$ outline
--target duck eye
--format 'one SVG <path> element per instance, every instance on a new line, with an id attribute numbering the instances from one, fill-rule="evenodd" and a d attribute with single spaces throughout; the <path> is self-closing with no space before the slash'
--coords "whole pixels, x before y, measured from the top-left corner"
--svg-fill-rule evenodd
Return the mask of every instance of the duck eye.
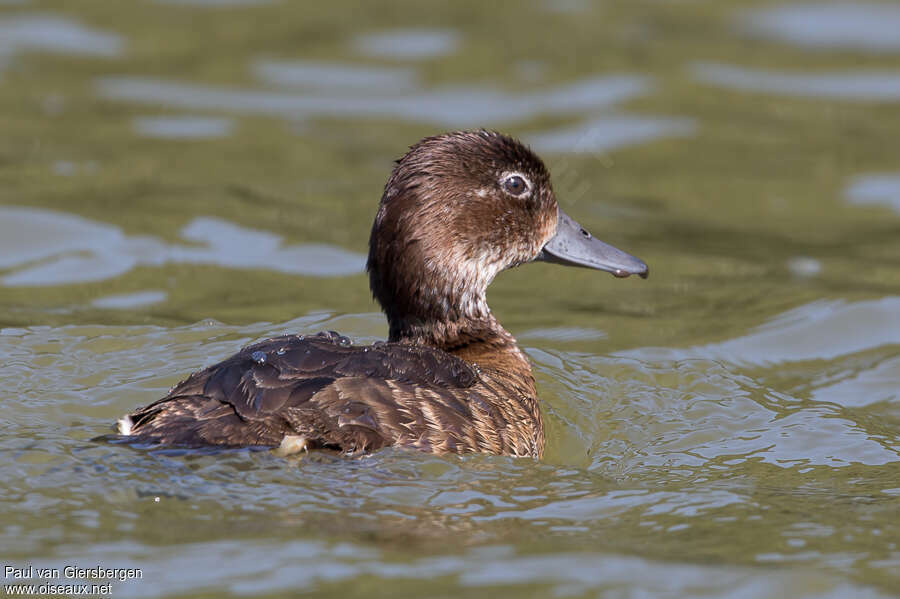
<path id="1" fill-rule="evenodd" d="M 528 185 L 524 178 L 518 175 L 512 175 L 503 180 L 502 184 L 505 191 L 514 196 L 520 196 L 528 191 Z"/>

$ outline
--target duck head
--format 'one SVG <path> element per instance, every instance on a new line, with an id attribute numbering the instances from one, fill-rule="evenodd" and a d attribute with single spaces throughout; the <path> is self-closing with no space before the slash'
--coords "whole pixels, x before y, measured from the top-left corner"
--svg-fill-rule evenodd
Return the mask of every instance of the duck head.
<path id="1" fill-rule="evenodd" d="M 603 270 L 622 278 L 634 273 L 646 278 L 649 267 L 642 261 L 595 238 L 559 208 L 546 167 L 537 155 L 515 139 L 492 131 L 480 130 L 449 133 L 423 139 L 399 159 L 386 185 L 371 234 L 367 268 L 374 297 L 381 303 L 390 324 L 390 341 L 425 341 L 453 337 L 464 331 L 492 327 L 495 323 L 485 300 L 486 288 L 501 270 L 538 260 Z"/>

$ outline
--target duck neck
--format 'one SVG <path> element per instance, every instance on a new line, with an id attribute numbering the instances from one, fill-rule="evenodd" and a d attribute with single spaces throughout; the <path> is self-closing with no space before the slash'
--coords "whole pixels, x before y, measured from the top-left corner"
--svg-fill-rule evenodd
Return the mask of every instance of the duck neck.
<path id="1" fill-rule="evenodd" d="M 486 301 L 486 289 L 493 279 L 505 266 L 502 252 L 484 252 L 472 257 L 456 246 L 434 248 L 422 240 L 400 244 L 395 240 L 405 238 L 398 233 L 391 235 L 380 229 L 378 218 L 370 242 L 370 252 L 367 266 L 373 295 L 385 312 L 389 325 L 389 341 L 432 346 L 457 355 L 471 362 L 484 363 L 484 357 L 506 353 L 518 355 L 525 368 L 530 369 L 513 336 L 504 329 L 493 315 Z M 398 226 L 403 222 L 387 219 L 387 223 Z"/>
<path id="2" fill-rule="evenodd" d="M 489 311 L 482 318 L 463 318 L 455 320 L 424 321 L 414 318 L 390 319 L 390 341 L 411 344 L 429 345 L 455 355 L 483 369 L 490 369 L 502 373 L 504 377 L 511 376 L 517 384 L 523 384 L 526 394 L 533 394 L 534 384 L 530 362 L 518 346 L 514 336 L 506 331 L 495 317 Z"/>
<path id="3" fill-rule="evenodd" d="M 415 316 L 389 317 L 390 336 L 389 340 L 395 342 L 430 345 L 452 353 L 456 350 L 475 344 L 485 344 L 497 347 L 515 343 L 515 339 L 500 324 L 490 311 L 475 318 L 464 314 L 454 319 L 441 318 L 437 319 L 423 318 Z"/>

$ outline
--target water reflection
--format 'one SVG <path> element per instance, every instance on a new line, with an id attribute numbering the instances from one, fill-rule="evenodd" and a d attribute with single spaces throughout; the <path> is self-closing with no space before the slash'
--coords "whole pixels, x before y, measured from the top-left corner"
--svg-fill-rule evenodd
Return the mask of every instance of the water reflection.
<path id="1" fill-rule="evenodd" d="M 442 577 L 456 581 L 462 589 L 492 588 L 532 592 L 537 588 L 547 589 L 548 596 L 571 596 L 610 590 L 628 591 L 624 596 L 699 596 L 714 598 L 780 596 L 783 589 L 796 589 L 791 597 L 829 599 L 852 596 L 861 599 L 887 597 L 873 590 L 843 582 L 802 567 L 780 572 L 757 572 L 750 568 L 697 565 L 592 552 L 550 553 L 540 551 L 519 556 L 512 547 L 497 545 L 468 549 L 452 555 L 435 555 L 400 561 L 389 552 L 354 543 L 329 543 L 305 540 L 264 542 L 254 540 L 250 543 L 223 541 L 208 543 L 187 543 L 165 549 L 128 542 L 98 543 L 77 553 L 74 547 L 65 547 L 52 559 L 34 560 L 35 567 L 95 567 L 98 562 L 122 568 L 142 568 L 146 579 L 154 581 L 152 585 L 135 581 L 116 585 L 118 596 L 139 598 L 172 594 L 222 592 L 248 595 L 312 589 L 348 581 L 378 580 L 378 584 L 370 591 L 375 596 L 396 596 L 397 589 L 405 589 L 404 582 L 421 585 L 424 580 Z M 228 582 L 223 585 L 220 568 L 223 563 L 229 564 Z M 197 565 L 189 571 L 179 566 L 185 563 Z"/>
<path id="2" fill-rule="evenodd" d="M 576 456 L 582 443 L 592 448 L 584 466 L 614 477 L 659 467 L 670 475 L 724 463 L 731 466 L 751 461 L 785 468 L 819 466 L 846 467 L 855 464 L 882 465 L 900 462 L 900 438 L 887 438 L 835 404 L 805 403 L 802 398 L 810 392 L 801 388 L 793 395 L 770 388 L 744 374 L 737 366 L 721 362 L 697 359 L 650 359 L 645 356 L 638 360 L 587 358 L 576 354 L 532 351 L 543 393 L 561 398 L 549 407 L 552 435 L 553 450 Z M 709 498 L 725 496 L 694 485 L 688 495 L 665 496 L 681 509 Z M 600 510 L 605 502 L 597 500 L 589 503 Z M 655 505 L 662 497 L 645 499 Z M 818 385 L 828 384 L 817 378 Z"/>
<path id="3" fill-rule="evenodd" d="M 94 161 L 89 161 L 82 163 L 78 163 L 67 160 L 58 160 L 53 162 L 52 167 L 52 172 L 56 175 L 65 177 L 80 174 L 95 174 L 99 168 L 99 164 Z"/>
<path id="4" fill-rule="evenodd" d="M 156 290 L 150 290 L 132 293 L 107 296 L 95 299 L 91 303 L 94 307 L 106 309 L 131 309 L 155 304 L 165 302 L 168 297 L 167 292 Z"/>
<path id="5" fill-rule="evenodd" d="M 748 335 L 718 343 L 684 349 L 672 348 L 647 348 L 624 352 L 619 355 L 649 359 L 671 359 L 680 360 L 694 358 L 718 360 L 734 364 L 769 365 L 788 362 L 812 360 L 828 360 L 878 347 L 900 343 L 900 297 L 886 297 L 876 300 L 855 302 L 833 301 L 818 301 L 800 307 L 780 315 Z"/>
<path id="6" fill-rule="evenodd" d="M 898 384 L 900 380 L 900 358 L 889 358 L 860 372 L 845 371 L 837 382 L 812 389 L 812 396 L 814 400 L 855 408 L 888 402 L 900 403 L 900 388 Z M 900 453 L 900 446 L 896 449 Z"/>
<path id="7" fill-rule="evenodd" d="M 847 71 L 824 74 L 793 73 L 745 68 L 730 65 L 711 63 L 697 63 L 692 66 L 693 75 L 698 81 L 735 90 L 772 93 L 803 97 L 805 96 L 844 100 L 867 101 L 900 101 L 900 70 L 867 70 Z"/>
<path id="8" fill-rule="evenodd" d="M 574 14 L 586 12 L 592 8 L 592 4 L 590 0 L 544 0 L 543 4 L 543 8 L 549 12 L 568 14 Z"/>
<path id="9" fill-rule="evenodd" d="M 803 465 L 846 466 L 854 463 L 881 465 L 900 461 L 900 437 L 876 430 L 845 409 L 896 401 L 897 364 L 894 351 L 900 343 L 900 297 L 889 297 L 878 300 L 857 302 L 815 302 L 783 314 L 746 336 L 703 346 L 688 348 L 643 348 L 618 354 L 636 360 L 605 365 L 600 359 L 590 365 L 600 373 L 626 367 L 632 373 L 626 380 L 607 383 L 603 395 L 630 398 L 609 411 L 616 424 L 611 438 L 600 443 L 611 453 L 624 446 L 640 446 L 643 438 L 647 444 L 635 459 L 643 465 L 664 463 L 695 466 L 731 456 L 744 460 L 751 457 L 784 467 Z M 611 432 L 601 427 L 590 433 L 589 419 L 566 414 L 565 419 L 587 435 L 602 438 Z M 671 377 L 666 390 L 654 390 L 640 380 L 654 375 Z M 579 395 L 588 381 L 566 375 L 565 392 Z M 788 373 L 798 371 L 806 373 L 800 383 L 787 384 Z M 741 373 L 748 367 L 754 368 L 754 379 Z M 764 383 L 767 379 L 775 382 L 771 389 Z M 816 402 L 807 404 L 804 398 L 811 396 Z M 604 468 L 602 459 L 594 462 Z"/>
<path id="10" fill-rule="evenodd" d="M 160 4 L 165 4 L 180 5 L 192 7 L 225 7 L 240 6 L 272 3 L 281 0 L 154 0 Z"/>
<path id="11" fill-rule="evenodd" d="M 55 15 L 33 15 L 29 14 L 0 18 L 0 57 L 27 50 L 91 56 L 115 57 L 122 54 L 126 45 L 120 36 L 83 25 L 75 21 Z"/>
<path id="12" fill-rule="evenodd" d="M 858 204 L 881 204 L 893 208 L 895 212 L 900 213 L 900 174 L 873 174 L 856 177 L 850 184 L 844 193 L 851 203 Z"/>
<path id="13" fill-rule="evenodd" d="M 620 115 L 610 115 L 592 119 L 577 125 L 528 135 L 526 139 L 537 151 L 548 152 L 560 152 L 589 153 L 610 151 L 625 146 L 671 136 L 687 136 L 694 133 L 695 125 L 693 119 L 681 118 L 647 117 Z"/>
<path id="14" fill-rule="evenodd" d="M 190 116 L 161 116 L 157 117 L 138 117 L 134 119 L 133 125 L 136 132 L 145 137 L 168 139 L 208 139 L 225 137 L 230 134 L 234 126 L 233 120 L 225 118 Z"/>
<path id="15" fill-rule="evenodd" d="M 792 274 L 799 277 L 808 278 L 814 277 L 822 273 L 823 267 L 821 260 L 806 256 L 796 256 L 788 260 L 787 265 Z"/>
<path id="16" fill-rule="evenodd" d="M 777 14 L 779 3 L 668 3 L 530 2 L 506 13 L 492 4 L 435 5 L 394 15 L 264 0 L 147 0 L 129 10 L 105 10 L 99 2 L 66 3 L 55 35 L 39 34 L 21 14 L 43 3 L 31 1 L 25 9 L 3 10 L 0 62 L 28 50 L 68 55 L 20 62 L 3 87 L 8 125 L 0 158 L 8 200 L 97 215 L 114 203 L 108 224 L 57 212 L 0 213 L 0 286 L 6 321 L 23 327 L 0 330 L 0 511 L 0 544 L 22 561 L 144 567 L 144 583 L 115 585 L 114 596 L 207 595 L 305 590 L 324 596 L 421 596 L 634 595 L 692 597 L 877 596 L 867 585 L 898 589 L 900 423 L 897 265 L 887 228 L 895 223 L 897 169 L 885 141 L 897 138 L 897 75 L 890 56 L 863 56 L 858 50 L 893 52 L 891 3 L 862 27 L 847 15 L 823 24 L 835 3 L 789 4 L 810 18 L 806 42 L 744 44 L 717 27 L 737 15 Z M 231 206 L 235 222 L 204 218 L 187 201 L 158 213 L 175 238 L 137 237 L 133 228 L 161 196 L 196 173 L 217 189 L 237 178 L 287 196 L 303 175 L 281 167 L 312 157 L 314 195 L 348 220 L 344 231 L 312 233 L 328 242 L 370 225 L 354 206 L 377 190 L 346 183 L 347 163 L 359 164 L 363 178 L 382 178 L 388 154 L 427 129 L 507 124 L 534 134 L 543 151 L 604 151 L 667 136 L 684 138 L 625 154 L 601 174 L 582 156 L 570 165 L 611 202 L 584 208 L 601 220 L 629 213 L 628 234 L 656 248 L 661 276 L 647 287 L 587 302 L 572 294 L 532 319 L 534 280 L 499 280 L 493 296 L 534 361 L 550 444 L 544 462 L 487 457 L 443 458 L 388 450 L 358 461 L 311 455 L 288 461 L 264 453 L 232 452 L 212 456 L 144 451 L 90 441 L 130 407 L 157 399 L 179 378 L 272 334 L 337 329 L 364 343 L 385 336 L 381 314 L 288 316 L 315 307 L 354 311 L 373 309 L 360 282 L 239 273 L 265 284 L 237 297 L 212 269 L 171 267 L 180 262 L 258 269 L 295 266 L 298 273 L 342 261 L 270 234 L 277 211 L 253 216 L 262 232 L 240 226 L 253 201 Z M 724 225 L 786 240 L 757 251 L 775 276 L 756 280 L 745 245 L 717 234 Z M 758 94 L 884 102 L 871 111 L 833 102 L 805 112 L 790 102 L 761 102 Z M 242 123 L 243 115 L 326 118 L 294 137 L 271 123 Z M 684 67 L 699 58 L 711 61 L 710 84 L 732 90 L 724 104 L 708 85 L 686 85 Z M 362 41 L 419 31 L 427 34 L 402 52 L 367 51 Z M 162 326 L 162 319 L 202 319 L 209 313 L 242 323 L 267 318 L 277 324 Z M 111 277 L 130 274 L 108 284 L 31 289 L 9 286 Z M 842 246 L 857 244 L 876 269 L 836 257 Z M 510 58 L 496 80 L 477 57 L 482 52 Z M 450 44 L 427 39 L 436 23 L 452 24 Z M 163 143 L 134 138 L 187 134 L 207 141 Z M 658 333 L 671 347 L 609 352 L 646 343 Z M 89 309 L 58 316 L 43 307 L 83 307 L 90 301 L 105 314 Z M 750 34 L 792 42 L 790 33 L 766 33 L 764 23 Z M 816 198 L 843 193 L 848 201 L 825 208 Z M 344 253 L 350 272 L 360 272 L 363 256 Z M 747 324 L 799 305 L 756 330 Z M 97 326 L 98 322 L 154 321 L 148 326 Z M 842 11 L 868 11 L 871 3 L 843 2 Z M 166 170 L 175 148 L 181 172 Z M 195 199 L 215 211 L 215 197 Z"/>
<path id="17" fill-rule="evenodd" d="M 383 67 L 303 60 L 287 61 L 261 60 L 253 64 L 253 69 L 258 78 L 267 84 L 290 88 L 301 88 L 323 90 L 364 90 L 370 92 L 394 92 L 410 90 L 418 86 L 418 74 L 415 69 L 404 67 Z"/>
<path id="18" fill-rule="evenodd" d="M 483 86 L 453 86 L 396 95 L 361 95 L 349 89 L 346 94 L 294 93 L 221 87 L 137 77 L 105 77 L 96 82 L 99 95 L 107 99 L 193 110 L 219 110 L 291 118 L 322 117 L 383 117 L 455 127 L 470 127 L 524 121 L 542 114 L 564 115 L 602 109 L 646 92 L 650 85 L 646 78 L 632 75 L 611 75 L 584 79 L 544 91 L 514 93 Z"/>
<path id="19" fill-rule="evenodd" d="M 229 88 L 137 77 L 107 77 L 96 81 L 99 95 L 108 99 L 194 110 L 222 110 L 295 119 L 318 117 L 392 118 L 462 128 L 527 121 L 541 115 L 597 115 L 580 123 L 551 130 L 534 132 L 527 138 L 540 152 L 602 152 L 663 137 L 692 135 L 695 130 L 695 120 L 684 118 L 597 114 L 631 98 L 648 93 L 652 86 L 648 77 L 622 74 L 592 77 L 542 90 L 511 92 L 485 86 L 454 85 L 434 88 L 422 88 L 418 71 L 409 67 L 389 67 L 304 60 L 290 61 L 258 60 L 252 66 L 255 75 L 265 83 L 292 91 Z M 179 132 L 175 122 L 149 123 L 140 120 L 137 126 L 142 133 L 174 137 Z M 526 63 L 522 77 L 535 81 L 542 79 L 540 63 Z M 205 132 L 212 127 L 217 135 L 224 126 L 187 122 L 184 127 Z M 427 34 L 409 33 L 405 41 L 418 43 L 442 32 L 431 32 Z M 406 48 L 401 44 L 390 46 L 396 49 Z"/>
<path id="20" fill-rule="evenodd" d="M 447 55 L 453 52 L 458 48 L 460 41 L 460 35 L 455 31 L 443 29 L 399 29 L 385 32 L 366 34 L 358 37 L 355 42 L 356 48 L 364 54 L 375 57 L 405 60 L 419 60 L 433 58 Z"/>
<path id="21" fill-rule="evenodd" d="M 538 328 L 525 331 L 516 335 L 520 339 L 544 339 L 556 341 L 570 342 L 579 341 L 594 341 L 607 338 L 607 335 L 604 331 L 582 327 L 554 327 L 550 328 Z"/>
<path id="22" fill-rule="evenodd" d="M 199 244 L 195 246 L 174 245 L 150 236 L 127 236 L 117 227 L 58 212 L 16 207 L 0 207 L 0 268 L 15 270 L 0 277 L 0 283 L 9 286 L 55 285 L 108 279 L 125 273 L 139 265 L 160 266 L 170 262 L 179 263 L 208 264 L 237 268 L 262 268 L 286 273 L 316 276 L 340 276 L 361 272 L 364 265 L 364 256 L 325 244 L 284 245 L 280 236 L 267 232 L 245 228 L 220 219 L 203 217 L 196 218 L 182 230 L 182 238 Z"/>
<path id="23" fill-rule="evenodd" d="M 690 492 L 650 492 L 643 490 L 618 490 L 603 494 L 594 493 L 570 499 L 560 499 L 524 510 L 521 505 L 514 511 L 497 511 L 487 517 L 475 517 L 479 520 L 489 520 L 505 518 L 511 518 L 540 521 L 559 520 L 576 523 L 607 518 L 625 513 L 632 510 L 640 511 L 646 517 L 658 516 L 664 514 L 673 514 L 693 517 L 705 515 L 714 509 L 747 502 L 748 497 L 733 492 L 717 489 L 694 489 Z"/>
<path id="24" fill-rule="evenodd" d="M 807 2 L 774 6 L 745 15 L 740 23 L 749 31 L 772 38 L 800 45 L 818 48 L 848 48 L 875 51 L 900 51 L 900 6 L 888 3 L 854 2 Z"/>
<path id="25" fill-rule="evenodd" d="M 552 445 L 548 462 L 477 456 L 461 459 L 387 450 L 358 461 L 309 455 L 291 462 L 266 453 L 232 452 L 216 455 L 142 451 L 85 440 L 108 429 L 114 417 L 135 403 L 151 401 L 184 374 L 229 354 L 247 342 L 282 332 L 332 329 L 369 334 L 374 317 L 317 315 L 275 325 L 227 326 L 213 322 L 181 327 L 42 327 L 0 330 L 0 375 L 12 396 L 29 395 L 29 402 L 0 401 L 0 420 L 13 423 L 20 434 L 0 438 L 0 449 L 29 489 L 11 492 L 4 506 L 28 531 L 0 530 L 0 538 L 41 556 L 42 564 L 102 562 L 106 567 L 142 567 L 149 584 L 120 584 L 118 594 L 140 597 L 172 592 L 256 592 L 305 587 L 323 592 L 348 581 L 383 579 L 393 597 L 405 580 L 417 584 L 440 575 L 467 589 L 506 584 L 508 593 L 541 584 L 550 591 L 644 589 L 651 594 L 730 596 L 738 589 L 753 597 L 776 595 L 789 584 L 798 591 L 866 596 L 865 590 L 817 570 L 850 548 L 886 558 L 892 521 L 877 520 L 885 535 L 846 542 L 847 533 L 862 537 L 874 526 L 867 506 L 890 511 L 896 503 L 894 476 L 881 465 L 890 452 L 876 453 L 862 426 L 832 406 L 812 406 L 767 389 L 729 365 L 710 360 L 652 361 L 533 349 Z M 839 505 L 871 488 L 858 489 L 861 463 L 868 464 L 884 499 Z M 806 564 L 790 571 L 754 570 L 746 565 L 774 561 Z M 119 541 L 79 542 L 99 530 L 109 530 Z M 229 577 L 206 575 L 205 564 L 229 564 Z M 733 544 L 721 544 L 738 530 L 759 532 Z M 68 535 L 60 542 L 55 521 L 67 516 Z M 221 530 L 254 531 L 237 540 Z M 179 563 L 199 564 L 200 573 L 175 566 Z M 712 566 L 696 565 L 707 557 L 721 560 Z M 589 469 L 574 466 L 587 455 Z M 687 550 L 691 564 L 678 561 Z"/>

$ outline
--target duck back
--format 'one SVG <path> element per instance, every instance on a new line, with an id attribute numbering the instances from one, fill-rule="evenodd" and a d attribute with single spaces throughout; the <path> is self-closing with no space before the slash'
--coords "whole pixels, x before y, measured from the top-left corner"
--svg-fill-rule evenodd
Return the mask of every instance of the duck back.
<path id="1" fill-rule="evenodd" d="M 129 415 L 129 441 L 183 447 L 217 447 L 280 446 L 285 438 L 299 440 L 302 449 L 327 448 L 353 454 L 392 445 L 433 452 L 484 452 L 539 456 L 543 438 L 532 385 L 517 384 L 516 378 L 490 368 L 480 368 L 450 353 L 429 346 L 382 342 L 371 346 L 355 346 L 345 337 L 331 332 L 310 336 L 289 335 L 270 339 L 249 346 L 224 361 L 196 373 L 174 387 L 167 396 Z"/>

